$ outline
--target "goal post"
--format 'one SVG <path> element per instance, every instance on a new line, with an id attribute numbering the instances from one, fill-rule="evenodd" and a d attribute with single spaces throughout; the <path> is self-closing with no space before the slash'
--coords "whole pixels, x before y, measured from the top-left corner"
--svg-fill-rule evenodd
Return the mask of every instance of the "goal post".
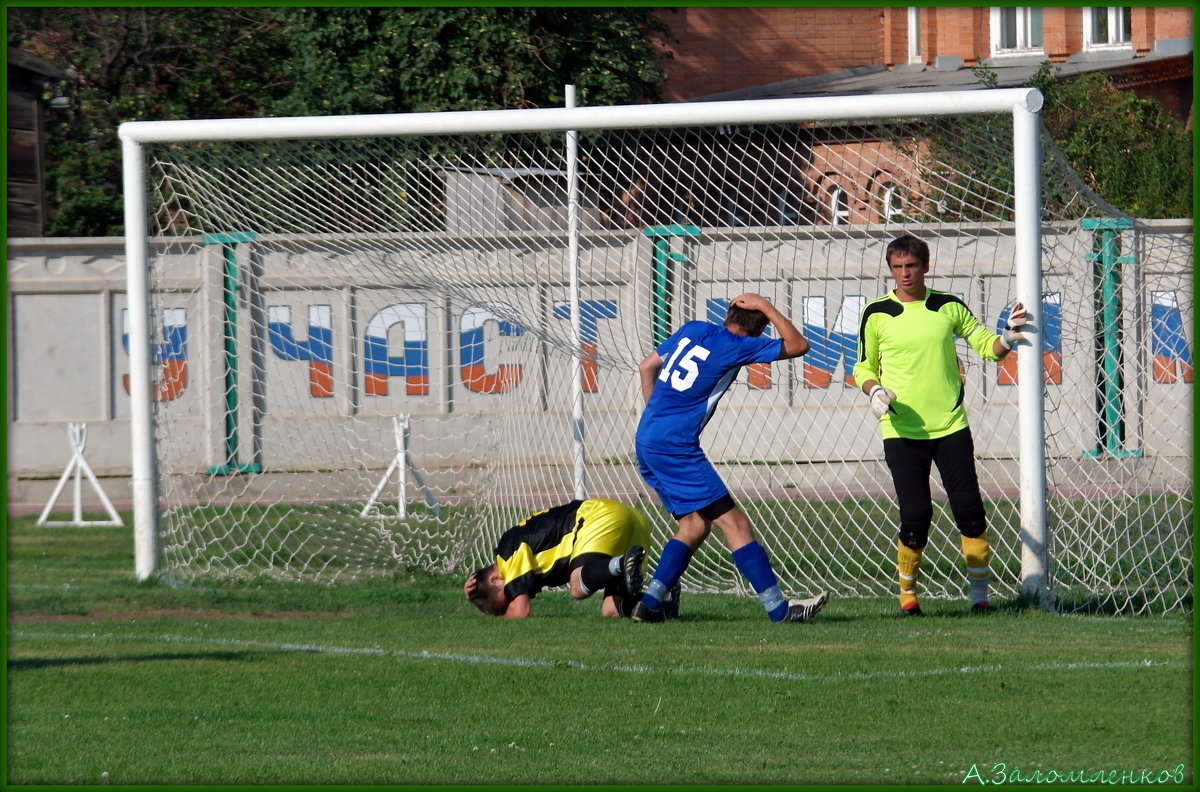
<path id="1" fill-rule="evenodd" d="M 1018 355 L 1020 482 L 1021 578 L 1023 591 L 1044 606 L 1050 605 L 1050 592 L 1047 582 L 1047 555 L 1048 539 L 1044 445 L 1043 356 L 1031 354 Z M 1042 345 L 1038 327 L 1044 320 L 1040 308 L 1042 301 L 1041 234 L 1041 184 L 1042 178 L 1039 115 L 1042 99 L 1039 92 L 1035 101 L 1013 106 L 1013 155 L 1016 270 L 1016 298 L 1026 306 L 1040 306 L 1031 317 L 1033 348 Z"/>
<path id="2" fill-rule="evenodd" d="M 886 289 L 881 251 L 891 237 L 914 232 L 935 250 L 931 286 L 959 292 L 979 318 L 995 328 L 1013 298 L 1032 306 L 1034 340 L 1001 366 L 959 354 L 995 538 L 997 592 L 1120 610 L 1176 607 L 1189 594 L 1174 554 L 1191 500 L 1180 483 L 1190 474 L 1167 428 L 1178 409 L 1152 404 L 1147 345 L 1123 348 L 1120 404 L 1093 410 L 1094 275 L 1087 262 L 1094 236 L 1079 220 L 1114 215 L 1046 147 L 1034 88 L 594 108 L 459 112 L 330 117 L 130 122 L 119 127 L 125 160 L 130 396 L 136 577 L 260 576 L 336 580 L 416 566 L 454 572 L 485 563 L 499 533 L 529 510 L 588 495 L 629 499 L 649 513 L 658 545 L 672 528 L 638 476 L 631 444 L 640 404 L 633 371 L 662 329 L 709 315 L 740 291 L 761 291 L 798 321 L 815 350 L 803 359 L 750 369 L 730 392 L 703 442 L 763 536 L 787 589 L 825 587 L 847 596 L 891 593 L 895 518 L 878 438 L 850 378 L 857 309 Z M 1176 273 L 1191 249 L 1168 234 L 1157 250 L 1139 225 L 1119 242 L 1144 252 L 1164 275 L 1138 292 L 1134 278 L 1115 279 L 1128 293 L 1115 321 L 1149 328 L 1147 295 L 1190 316 L 1191 298 Z M 402 519 L 364 519 L 380 478 L 396 458 L 391 421 L 411 414 L 411 454 L 438 509 L 415 507 Z M 929 595 L 952 596 L 965 584 L 940 506 L 929 558 Z M 186 317 L 188 388 L 160 389 L 166 312 Z M 1149 436 L 1161 447 L 1152 460 L 1129 457 L 1123 470 L 1079 454 L 1101 428 L 1118 444 Z M 740 591 L 742 584 L 719 548 L 704 548 L 683 583 L 693 590 Z M 253 265 L 243 276 L 202 241 L 237 237 Z M 255 466 L 217 465 L 240 429 L 255 437 Z M 1140 561 L 1112 538 L 1128 525 L 1145 527 L 1152 558 Z M 250 367 L 221 364 L 252 341 L 266 347 Z M 255 411 L 233 411 L 239 393 L 254 396 Z M 1126 344 L 1154 333 L 1115 333 Z"/>

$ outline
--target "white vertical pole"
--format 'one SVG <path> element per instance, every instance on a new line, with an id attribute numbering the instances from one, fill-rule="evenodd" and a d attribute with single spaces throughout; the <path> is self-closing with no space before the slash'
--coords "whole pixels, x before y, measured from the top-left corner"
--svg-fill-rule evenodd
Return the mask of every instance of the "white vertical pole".
<path id="1" fill-rule="evenodd" d="M 1032 323 L 1029 344 L 1021 344 L 1018 356 L 1019 459 L 1021 503 L 1022 585 L 1024 592 L 1046 607 L 1052 606 L 1048 577 L 1048 538 L 1044 444 L 1044 413 L 1042 335 L 1041 197 L 1040 93 L 1030 107 L 1019 103 L 1013 111 L 1016 274 L 1017 299 L 1029 310 Z"/>
<path id="2" fill-rule="evenodd" d="M 405 414 L 393 417 L 395 440 L 397 451 L 398 496 L 397 507 L 398 518 L 407 519 L 407 508 L 406 489 L 408 460 L 408 445 L 410 421 L 410 414 Z"/>
<path id="3" fill-rule="evenodd" d="M 579 270 L 580 261 L 579 244 L 580 227 L 579 212 L 578 132 L 570 129 L 566 134 L 568 198 L 568 249 L 570 280 L 570 303 L 572 334 L 575 359 L 572 368 L 572 383 L 571 387 L 574 472 L 574 498 L 581 499 L 587 498 L 585 427 L 583 389 L 583 357 Z M 565 103 L 567 108 L 575 108 L 575 85 L 566 85 L 565 90 Z"/>
<path id="4" fill-rule="evenodd" d="M 129 334 L 131 432 L 132 454 L 132 492 L 134 520 L 135 577 L 140 582 L 155 575 L 158 555 L 158 519 L 154 453 L 154 434 L 151 391 L 151 335 L 149 317 L 149 239 L 147 215 L 145 152 L 139 143 L 122 136 L 125 240 Z"/>
<path id="5" fill-rule="evenodd" d="M 81 501 L 82 489 L 82 465 L 76 465 L 73 484 L 74 503 L 73 516 L 74 523 L 82 524 L 82 505 Z M 77 453 L 82 460 L 82 450 L 86 440 L 86 425 L 69 424 L 68 430 L 73 447 L 78 449 Z"/>

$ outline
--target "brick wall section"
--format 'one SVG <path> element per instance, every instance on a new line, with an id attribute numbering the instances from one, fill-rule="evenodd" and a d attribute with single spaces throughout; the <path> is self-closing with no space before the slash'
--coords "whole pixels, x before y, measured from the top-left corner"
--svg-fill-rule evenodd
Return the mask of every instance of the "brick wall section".
<path id="1" fill-rule="evenodd" d="M 882 10 L 882 19 L 883 35 L 882 40 L 883 62 L 889 69 L 908 62 L 908 38 L 907 23 L 908 17 L 907 8 L 899 7 L 887 7 Z"/>
<path id="2" fill-rule="evenodd" d="M 907 8 L 901 7 L 773 7 L 765 8 L 688 7 L 663 10 L 662 15 L 677 40 L 669 45 L 676 58 L 665 66 L 669 77 L 663 94 L 666 101 L 678 101 L 797 78 L 815 76 L 857 66 L 884 65 L 890 69 L 907 62 L 908 42 Z M 990 55 L 991 16 L 989 7 L 924 7 L 920 9 L 922 48 L 928 66 L 940 55 L 959 56 L 968 68 Z M 1155 41 L 1193 37 L 1192 9 L 1185 7 L 1133 7 L 1131 21 L 1133 46 L 1138 57 L 1151 51 Z M 1048 7 L 1043 10 L 1044 48 L 1048 61 L 1061 62 L 1084 49 L 1083 9 L 1079 7 Z"/>
<path id="3" fill-rule="evenodd" d="M 669 45 L 676 58 L 666 66 L 669 77 L 663 96 L 669 102 L 883 62 L 882 8 L 744 8 L 686 7 L 663 11 L 663 16 L 677 41 Z"/>
<path id="4" fill-rule="evenodd" d="M 1043 8 L 1043 48 L 1048 59 L 1053 63 L 1061 63 L 1066 61 L 1070 54 L 1081 50 L 1083 45 L 1083 30 L 1082 15 L 1078 9 L 1060 8 Z"/>
<path id="5" fill-rule="evenodd" d="M 972 45 L 971 17 L 969 13 L 950 15 L 938 15 L 940 19 L 937 34 L 931 43 L 932 45 L 927 55 L 928 62 L 932 64 L 938 55 L 959 55 L 966 65 L 972 65 L 977 51 Z"/>

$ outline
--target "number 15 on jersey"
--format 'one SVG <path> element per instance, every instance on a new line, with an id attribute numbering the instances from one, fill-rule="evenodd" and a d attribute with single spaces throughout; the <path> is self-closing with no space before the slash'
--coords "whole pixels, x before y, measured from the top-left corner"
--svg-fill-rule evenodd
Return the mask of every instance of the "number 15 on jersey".
<path id="1" fill-rule="evenodd" d="M 659 380 L 670 384 L 672 388 L 678 391 L 686 391 L 694 384 L 699 375 L 699 368 L 698 363 L 707 359 L 710 354 L 709 350 L 701 346 L 692 344 L 690 339 L 683 337 L 663 367 L 658 376 Z"/>

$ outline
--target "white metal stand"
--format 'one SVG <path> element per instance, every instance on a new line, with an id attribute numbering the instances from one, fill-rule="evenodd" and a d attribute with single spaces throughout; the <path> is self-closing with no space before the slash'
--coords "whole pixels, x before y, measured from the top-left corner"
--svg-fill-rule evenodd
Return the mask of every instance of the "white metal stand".
<path id="1" fill-rule="evenodd" d="M 68 434 L 73 451 L 73 455 L 37 521 L 37 525 L 56 526 L 81 526 L 86 525 L 119 526 L 124 524 L 83 456 L 87 433 L 85 423 L 69 423 Z M 82 519 L 81 474 L 85 474 L 93 490 L 99 497 L 109 516 L 109 520 L 86 520 Z M 47 518 L 56 504 L 67 482 L 73 476 L 74 501 L 73 519 L 69 521 L 49 521 Z"/>
<path id="2" fill-rule="evenodd" d="M 440 517 L 440 507 L 420 472 L 414 464 L 408 451 L 410 434 L 410 415 L 393 416 L 393 423 L 397 453 L 367 502 L 360 513 L 360 517 L 375 517 L 381 519 L 406 519 L 408 515 L 406 494 L 407 472 L 411 471 L 416 484 L 421 488 L 426 503 Z M 397 510 L 396 515 L 386 515 L 379 512 L 377 503 L 394 470 L 398 477 Z"/>

